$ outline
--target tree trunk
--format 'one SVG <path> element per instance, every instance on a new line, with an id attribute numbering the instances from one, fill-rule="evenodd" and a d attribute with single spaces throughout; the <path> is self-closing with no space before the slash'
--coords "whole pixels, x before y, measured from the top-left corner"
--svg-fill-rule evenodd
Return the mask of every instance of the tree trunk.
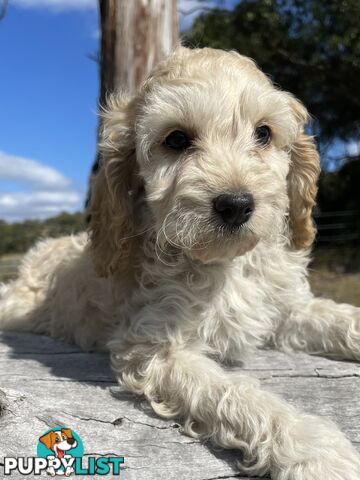
<path id="1" fill-rule="evenodd" d="M 105 105 L 107 94 L 120 89 L 130 93 L 134 93 L 153 66 L 173 49 L 179 41 L 177 15 L 177 0 L 99 0 L 101 32 L 100 79 L 100 90 L 99 101 L 100 105 Z M 91 182 L 99 167 L 99 155 L 98 152 L 92 170 L 92 174 L 90 178 L 90 187 L 86 203 L 88 205 L 91 187 Z"/>
<path id="2" fill-rule="evenodd" d="M 118 0 L 100 0 L 99 5 L 101 35 L 100 70 L 100 90 L 99 101 L 102 106 L 106 100 L 106 93 L 115 90 L 115 57 L 116 41 L 117 37 L 116 32 L 116 16 Z"/>
<path id="3" fill-rule="evenodd" d="M 115 87 L 122 88 L 130 92 L 136 90 L 155 64 L 170 52 L 178 42 L 178 34 L 176 4 L 176 0 L 135 0 L 131 1 L 119 1 L 116 16 L 116 29 L 117 37 L 115 49 Z"/>

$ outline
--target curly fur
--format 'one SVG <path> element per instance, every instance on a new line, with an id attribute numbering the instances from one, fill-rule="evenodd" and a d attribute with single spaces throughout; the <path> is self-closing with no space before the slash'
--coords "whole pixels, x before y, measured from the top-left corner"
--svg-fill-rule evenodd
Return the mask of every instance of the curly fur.
<path id="1" fill-rule="evenodd" d="M 109 347 L 115 374 L 125 389 L 145 396 L 159 416 L 180 418 L 187 433 L 225 448 L 239 449 L 239 469 L 258 476 L 269 472 L 275 480 L 359 480 L 360 460 L 352 445 L 331 422 L 299 412 L 240 371 L 231 371 L 224 366 L 239 361 L 250 348 L 269 347 L 360 360 L 360 309 L 313 297 L 307 279 L 308 251 L 315 234 L 311 213 L 315 202 L 319 159 L 313 139 L 304 133 L 308 112 L 293 96 L 276 88 L 251 60 L 231 51 L 178 49 L 155 68 L 133 99 L 120 94 L 113 95 L 103 113 L 102 152 L 103 164 L 95 182 L 90 209 L 91 221 L 89 234 L 41 242 L 25 256 L 18 278 L 0 289 L 0 328 L 44 333 L 79 344 L 84 349 Z M 249 221 L 236 231 L 229 232 L 216 222 L 211 201 L 221 193 L 251 191 L 256 207 Z M 185 152 L 174 152 L 164 147 L 163 140 L 172 130 L 185 130 L 192 138 L 192 146 Z M 254 139 L 254 129 L 265 122 L 273 131 L 271 143 L 263 148 Z"/>

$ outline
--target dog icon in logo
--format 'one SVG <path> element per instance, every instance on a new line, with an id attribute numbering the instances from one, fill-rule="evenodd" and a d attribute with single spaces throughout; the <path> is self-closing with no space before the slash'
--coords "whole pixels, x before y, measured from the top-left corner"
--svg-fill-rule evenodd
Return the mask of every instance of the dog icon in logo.
<path id="1" fill-rule="evenodd" d="M 40 437 L 39 441 L 46 446 L 46 448 L 54 452 L 54 456 L 47 456 L 48 459 L 52 459 L 56 458 L 61 459 L 67 459 L 72 458 L 72 455 L 67 453 L 72 449 L 77 448 L 77 442 L 73 435 L 71 429 L 65 428 L 60 429 L 62 430 L 51 431 Z M 64 475 L 68 476 L 75 471 L 72 467 L 68 467 L 63 471 L 57 471 L 56 473 L 54 467 L 50 467 L 47 469 L 47 473 L 52 476 L 59 475 Z"/>

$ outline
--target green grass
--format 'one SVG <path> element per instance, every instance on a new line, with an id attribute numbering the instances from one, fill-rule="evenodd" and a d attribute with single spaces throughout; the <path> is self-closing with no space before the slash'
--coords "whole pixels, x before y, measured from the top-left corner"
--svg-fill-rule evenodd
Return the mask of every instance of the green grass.
<path id="1" fill-rule="evenodd" d="M 360 306 L 360 273 L 337 273 L 325 269 L 310 270 L 310 281 L 314 294 L 320 296 L 333 299 L 334 300 L 341 303 L 350 303 L 354 305 Z"/>
<path id="2" fill-rule="evenodd" d="M 360 248 L 357 246 L 340 246 L 316 248 L 313 253 L 313 261 L 310 268 L 310 281 L 313 292 L 317 295 L 327 297 L 341 303 L 349 303 L 360 306 Z"/>
<path id="3" fill-rule="evenodd" d="M 313 253 L 313 260 L 312 265 L 315 270 L 327 270 L 331 272 L 342 273 L 360 273 L 360 250 L 359 246 L 344 246 L 339 245 L 337 246 L 316 248 Z"/>

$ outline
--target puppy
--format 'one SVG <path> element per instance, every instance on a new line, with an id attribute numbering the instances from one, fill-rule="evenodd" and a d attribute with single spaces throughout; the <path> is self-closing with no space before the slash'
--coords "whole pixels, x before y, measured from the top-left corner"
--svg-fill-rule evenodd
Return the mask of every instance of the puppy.
<path id="1" fill-rule="evenodd" d="M 253 475 L 271 474 L 273 480 L 359 480 L 360 458 L 350 443 L 328 420 L 301 413 L 239 371 L 230 371 L 225 367 L 241 360 L 249 349 L 270 347 L 287 351 L 295 350 L 355 360 L 360 360 L 360 309 L 312 296 L 307 278 L 309 252 L 315 233 L 312 218 L 320 162 L 313 139 L 306 134 L 307 110 L 292 95 L 276 88 L 251 60 L 236 53 L 210 49 L 194 50 L 179 48 L 155 68 L 133 99 L 115 93 L 104 110 L 101 143 L 102 163 L 91 198 L 89 234 L 40 242 L 23 260 L 18 279 L 2 288 L 0 307 L 0 328 L 37 332 L 74 342 L 86 349 L 109 347 L 115 374 L 125 389 L 145 396 L 160 417 L 181 419 L 186 433 L 224 448 L 239 449 L 238 468 Z"/>
<path id="2" fill-rule="evenodd" d="M 76 448 L 77 442 L 73 436 L 72 431 L 64 428 L 58 431 L 52 431 L 46 434 L 39 438 L 39 441 L 45 445 L 49 449 L 53 451 L 55 455 L 53 456 L 48 456 L 48 458 L 57 458 L 61 459 L 63 458 L 67 459 L 71 458 L 71 455 L 67 455 L 66 452 L 71 449 Z M 54 467 L 51 466 L 47 469 L 47 473 L 52 476 L 54 476 L 57 474 Z M 68 476 L 75 471 L 72 467 L 68 466 L 65 470 L 65 475 Z"/>

